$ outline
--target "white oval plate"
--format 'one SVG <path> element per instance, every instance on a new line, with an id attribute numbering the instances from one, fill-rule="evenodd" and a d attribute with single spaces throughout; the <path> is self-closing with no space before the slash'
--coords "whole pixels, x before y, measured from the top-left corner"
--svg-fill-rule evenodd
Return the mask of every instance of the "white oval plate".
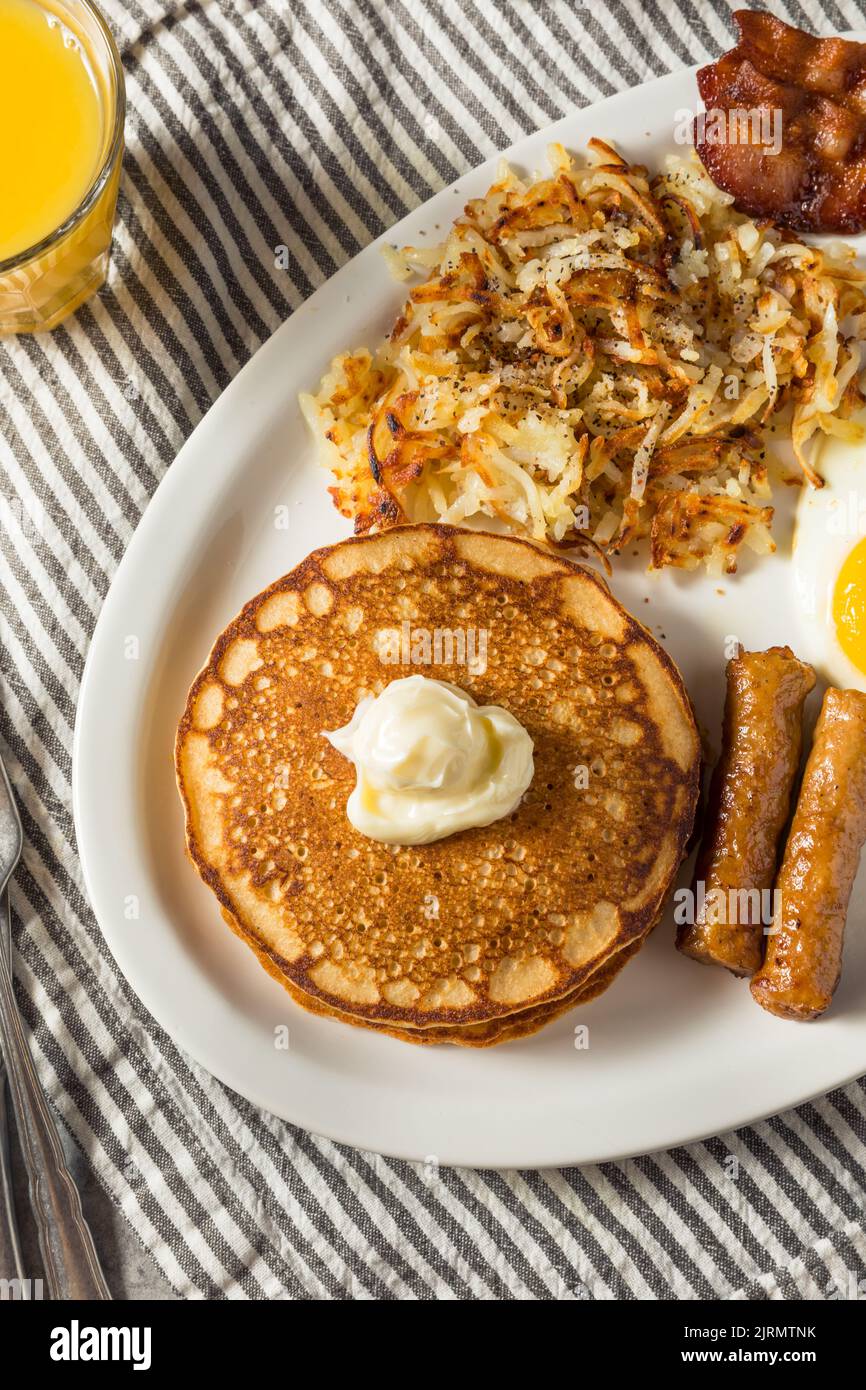
<path id="1" fill-rule="evenodd" d="M 777 1021 L 754 1005 L 745 983 L 682 958 L 673 948 L 671 915 L 606 995 L 523 1042 L 483 1051 L 415 1047 L 312 1016 L 298 1009 L 222 922 L 215 901 L 187 862 L 172 757 L 175 728 L 190 684 L 216 635 L 248 599 L 317 546 L 343 537 L 348 528 L 332 506 L 296 401 L 298 390 L 313 388 L 335 352 L 373 341 L 387 330 L 403 299 L 374 242 L 307 301 L 242 370 L 188 440 L 151 502 L 118 571 L 95 632 L 79 701 L 74 760 L 75 824 L 88 889 L 101 928 L 118 964 L 147 1008 L 188 1054 L 249 1100 L 304 1128 L 365 1149 L 448 1164 L 542 1167 L 631 1155 L 719 1133 L 795 1104 L 853 1078 L 866 1068 L 866 945 L 862 925 L 866 878 L 862 875 L 852 906 L 845 974 L 829 1018 L 810 1026 Z M 732 635 L 754 648 L 798 639 L 790 595 L 791 488 L 777 488 L 779 553 L 725 582 L 667 573 L 650 577 L 632 560 L 616 570 L 613 590 L 660 636 L 683 672 L 703 724 L 717 739 L 723 694 L 724 642 Z M 694 74 L 686 70 L 605 101 L 515 145 L 506 157 L 528 171 L 543 169 L 552 138 L 580 153 L 594 134 L 616 142 L 631 159 L 653 164 L 673 149 L 674 112 L 696 104 Z M 464 204 L 494 181 L 495 161 L 490 161 L 411 215 L 386 235 L 393 244 L 436 241 Z M 574 1047 L 577 1024 L 589 1025 L 589 1048 Z M 127 921 L 124 906 L 133 893 L 140 903 L 138 920 Z M 275 1047 L 275 1028 L 289 1026 L 289 1050 Z M 288 530 L 274 526 L 277 507 L 288 507 Z M 137 638 L 139 658 L 127 659 L 129 637 Z"/>

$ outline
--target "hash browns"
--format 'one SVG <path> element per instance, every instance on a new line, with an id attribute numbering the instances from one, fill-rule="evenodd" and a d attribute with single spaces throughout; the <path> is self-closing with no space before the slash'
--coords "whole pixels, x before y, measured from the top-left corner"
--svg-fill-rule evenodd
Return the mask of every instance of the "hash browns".
<path id="1" fill-rule="evenodd" d="M 849 417 L 864 401 L 859 389 L 860 342 L 866 331 L 864 280 L 849 248 L 818 249 L 732 211 L 732 198 L 715 187 L 696 158 L 670 158 L 655 177 L 599 140 L 592 140 L 587 164 L 577 165 L 560 145 L 550 147 L 551 176 L 527 183 L 505 166 L 485 197 L 470 201 L 441 246 L 390 253 L 391 266 L 404 278 L 420 274 L 386 342 L 337 357 L 316 394 L 301 401 L 334 479 L 334 501 L 360 533 L 407 521 L 486 522 L 548 544 L 617 553 L 626 543 L 648 537 L 651 565 L 733 572 L 742 545 L 770 552 L 772 511 L 763 440 L 766 425 L 784 412 L 805 478 L 820 485 L 808 442 L 823 431 L 859 440 L 864 432 Z"/>

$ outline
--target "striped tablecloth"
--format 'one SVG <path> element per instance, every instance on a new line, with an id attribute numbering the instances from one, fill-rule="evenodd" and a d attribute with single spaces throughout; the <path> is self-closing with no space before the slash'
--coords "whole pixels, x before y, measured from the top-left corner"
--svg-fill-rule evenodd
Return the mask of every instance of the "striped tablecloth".
<path id="1" fill-rule="evenodd" d="M 850 1297 L 865 1274 L 866 1094 L 862 1081 L 768 1122 L 669 1153 L 559 1172 L 423 1171 L 420 1167 L 342 1148 L 265 1115 L 191 1064 L 145 1012 L 114 967 L 83 892 L 71 814 L 70 761 L 77 691 L 92 630 L 117 564 L 157 483 L 198 420 L 247 358 L 303 299 L 376 234 L 480 160 L 571 109 L 721 51 L 732 31 L 724 0 L 595 0 L 189 0 L 103 0 L 123 53 L 129 97 L 128 143 L 110 283 L 63 331 L 0 345 L 0 500 L 2 504 L 0 744 L 20 799 L 28 842 L 12 897 L 19 991 L 46 1088 L 102 1184 L 178 1292 L 189 1297 L 731 1298 Z M 771 8 L 820 31 L 866 27 L 866 5 L 805 1 Z M 276 246 L 288 246 L 289 271 L 274 268 Z"/>

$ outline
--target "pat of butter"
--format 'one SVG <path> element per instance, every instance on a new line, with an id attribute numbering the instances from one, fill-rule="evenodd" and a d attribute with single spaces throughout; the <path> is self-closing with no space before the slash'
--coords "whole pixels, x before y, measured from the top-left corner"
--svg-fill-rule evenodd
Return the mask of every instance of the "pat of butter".
<path id="1" fill-rule="evenodd" d="M 348 819 L 361 834 L 382 842 L 403 845 L 425 844 L 469 828 L 485 826 L 513 812 L 531 782 L 534 771 L 532 739 L 516 718 L 498 705 L 479 707 L 468 693 L 451 684 L 417 675 L 391 682 L 379 695 L 362 698 L 347 726 L 323 735 L 356 766 L 357 780 L 346 806 Z"/>

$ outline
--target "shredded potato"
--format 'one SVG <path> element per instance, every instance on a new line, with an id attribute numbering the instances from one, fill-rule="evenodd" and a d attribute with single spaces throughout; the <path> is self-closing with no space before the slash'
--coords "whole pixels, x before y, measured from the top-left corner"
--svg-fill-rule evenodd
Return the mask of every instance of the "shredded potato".
<path id="1" fill-rule="evenodd" d="M 858 440 L 864 432 L 850 417 L 860 405 L 860 343 L 866 335 L 866 280 L 849 248 L 819 249 L 735 213 L 696 159 L 671 158 L 655 178 L 595 139 L 586 166 L 577 166 L 560 145 L 550 147 L 551 177 L 524 183 L 506 166 L 486 197 L 470 202 L 440 247 L 388 252 L 398 278 L 419 277 L 386 343 L 337 357 L 315 396 L 302 396 L 302 406 L 321 447 L 322 461 L 334 473 L 334 501 L 361 532 L 403 521 L 493 519 L 499 526 L 550 544 L 618 552 L 626 543 L 649 537 L 651 565 L 733 572 L 743 543 L 761 554 L 772 550 L 772 510 L 762 434 L 769 421 L 784 412 L 796 456 L 808 482 L 820 485 L 809 442 L 822 433 Z"/>

